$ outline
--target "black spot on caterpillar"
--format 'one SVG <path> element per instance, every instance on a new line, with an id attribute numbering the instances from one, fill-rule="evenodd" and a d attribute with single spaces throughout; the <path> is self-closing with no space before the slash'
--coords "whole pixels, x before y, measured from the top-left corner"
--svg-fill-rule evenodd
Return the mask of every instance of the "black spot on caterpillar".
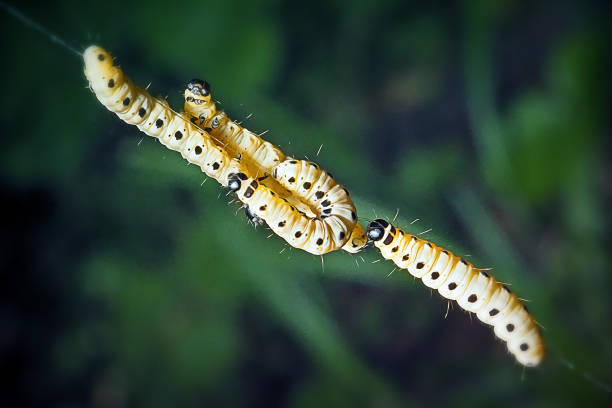
<path id="1" fill-rule="evenodd" d="M 104 49 L 93 45 L 84 52 L 85 74 L 93 91 L 102 104 L 126 122 L 135 125 L 146 134 L 156 138 L 167 147 L 180 152 L 185 159 L 200 166 L 205 173 L 226 187 L 232 173 L 249 175 L 253 181 L 238 198 L 248 205 L 256 191 L 260 191 L 256 179 L 272 153 L 277 154 L 272 161 L 275 167 L 284 156 L 276 147 L 229 121 L 225 121 L 231 132 L 222 134 L 228 137 L 231 143 L 220 141 L 203 130 L 192 121 L 173 111 L 165 101 L 153 97 L 145 90 L 136 86 L 127 78 L 119 67 L 113 65 L 113 59 Z M 283 232 L 278 234 L 290 244 L 316 254 L 323 254 L 347 245 L 346 250 L 354 253 L 368 243 L 363 228 L 352 218 L 336 216 L 324 222 L 310 205 L 305 195 L 293 194 L 291 189 L 286 190 L 271 177 L 263 187 L 268 193 L 264 195 L 269 202 L 263 201 L 255 207 L 250 207 L 251 220 L 263 220 L 272 226 L 276 225 L 278 209 L 288 209 L 297 217 L 289 224 L 293 227 L 306 227 L 311 224 L 316 226 L 310 235 L 305 228 L 294 238 L 303 238 L 298 242 Z M 323 234 L 321 225 L 329 226 L 331 238 L 321 245 L 310 244 L 317 242 L 314 231 Z M 350 208 L 354 215 L 355 208 L 350 200 L 343 199 L 332 191 L 338 202 L 339 215 L 345 213 L 344 207 Z M 210 96 L 210 91 L 203 88 L 197 92 L 200 97 Z M 285 167 L 273 172 L 282 177 Z M 212 128 L 218 128 L 220 122 L 214 122 Z M 248 166 L 246 158 L 252 160 L 252 166 Z M 196 86 L 192 84 L 190 92 L 195 92 Z M 351 232 L 351 239 L 344 238 Z M 325 184 L 331 189 L 333 185 Z M 226 146 L 233 151 L 228 152 Z"/>
<path id="2" fill-rule="evenodd" d="M 227 150 L 232 157 L 240 156 L 250 174 L 270 174 L 274 166 L 286 159 L 282 151 L 272 144 L 264 140 L 257 135 L 230 119 L 225 112 L 218 110 L 210 92 L 210 86 L 207 82 L 197 79 L 193 79 L 188 84 L 184 92 L 185 101 L 184 110 L 189 117 L 196 120 L 200 127 L 207 129 L 214 139 Z"/>
<path id="3" fill-rule="evenodd" d="M 337 199 L 338 213 L 324 218 L 316 215 L 320 213 L 316 208 L 308 210 L 315 215 L 309 215 L 292 205 L 286 200 L 276 194 L 267 184 L 267 180 L 257 181 L 243 173 L 229 175 L 228 186 L 248 208 L 247 216 L 251 219 L 256 218 L 265 221 L 272 230 L 292 246 L 316 255 L 321 255 L 340 248 L 351 253 L 357 252 L 364 247 L 367 242 L 364 229 L 350 217 L 350 208 L 354 208 L 351 201 L 347 202 L 341 195 L 335 196 L 335 182 L 331 188 L 333 197 Z M 286 167 L 279 167 L 279 173 L 282 181 L 285 176 Z M 322 180 L 327 177 L 322 175 Z"/>
<path id="4" fill-rule="evenodd" d="M 128 124 L 136 125 L 141 131 L 157 139 L 168 148 L 180 152 L 185 159 L 197 165 L 209 176 L 225 186 L 230 173 L 234 173 L 240 170 L 238 164 L 224 149 L 217 146 L 208 134 L 192 124 L 182 116 L 172 110 L 166 101 L 152 97 L 147 91 L 135 85 L 126 77 L 121 69 L 113 64 L 113 59 L 105 50 L 97 46 L 90 46 L 84 51 L 85 72 L 90 88 L 102 104 Z"/>
<path id="5" fill-rule="evenodd" d="M 526 366 L 537 366 L 544 357 L 545 349 L 537 324 L 517 296 L 489 275 L 476 268 L 470 263 L 435 245 L 419 239 L 394 227 L 384 220 L 378 219 L 369 224 L 367 234 L 385 259 L 392 260 L 399 268 L 407 270 L 414 276 L 421 279 L 426 286 L 437 290 L 445 298 L 455 300 L 463 309 L 476 314 L 481 321 L 493 326 L 496 336 L 507 342 L 508 350 L 514 355 L 518 362 Z M 393 248 L 399 248 L 394 253 Z"/>
<path id="6" fill-rule="evenodd" d="M 198 121 L 204 127 L 210 130 L 211 134 L 230 154 L 238 156 L 249 174 L 253 175 L 261 173 L 272 174 L 274 180 L 269 180 L 266 186 L 275 196 L 274 192 L 297 208 L 303 219 L 298 224 L 307 224 L 309 219 L 320 218 L 326 225 L 333 226 L 332 235 L 342 237 L 341 241 L 333 240 L 328 244 L 304 244 L 302 248 L 309 252 L 318 254 L 332 251 L 341 247 L 350 252 L 359 252 L 368 242 L 362 227 L 350 235 L 356 225 L 356 210 L 345 189 L 333 181 L 330 175 L 319 168 L 316 164 L 285 157 L 281 150 L 230 119 L 225 112 L 217 110 L 211 94 L 210 85 L 206 82 L 195 78 L 188 83 L 184 93 L 185 100 L 184 109 L 187 114 Z M 337 205 L 334 211 L 334 216 L 326 220 L 333 211 L 328 209 L 321 218 L 320 206 L 313 202 L 326 194 L 332 194 L 321 205 L 330 206 L 333 200 Z M 273 218 L 259 210 L 258 216 L 272 226 L 279 225 Z M 302 176 L 300 186 L 295 185 L 295 181 L 299 178 L 295 171 L 302 171 Z M 252 198 L 252 192 L 247 190 L 248 194 L 238 198 L 243 200 Z M 283 231 L 276 232 L 289 242 L 288 235 Z M 314 179 L 320 179 L 318 183 L 313 188 Z M 284 188 L 277 188 L 276 181 Z M 346 245 L 343 241 L 349 241 L 351 245 Z M 277 202 L 276 208 L 282 204 Z"/>

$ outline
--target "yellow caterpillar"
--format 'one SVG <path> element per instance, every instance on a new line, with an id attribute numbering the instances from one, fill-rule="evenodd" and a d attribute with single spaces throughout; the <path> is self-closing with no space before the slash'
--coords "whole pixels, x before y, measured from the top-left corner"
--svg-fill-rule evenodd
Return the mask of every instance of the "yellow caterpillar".
<path id="1" fill-rule="evenodd" d="M 394 262 L 399 268 L 404 269 L 414 276 L 421 279 L 425 285 L 436 290 L 445 298 L 457 301 L 460 307 L 477 315 L 482 322 L 493 326 L 496 336 L 507 342 L 508 349 L 515 357 L 519 363 L 529 367 L 538 365 L 544 357 L 545 348 L 536 322 L 516 295 L 486 272 L 475 267 L 470 263 L 435 245 L 405 232 L 382 219 L 377 219 L 369 224 L 367 230 L 368 237 L 380 251 L 383 257 Z"/>
<path id="2" fill-rule="evenodd" d="M 156 138 L 168 148 L 180 152 L 183 157 L 190 162 L 196 164 L 208 175 L 224 186 L 227 185 L 228 174 L 240 171 L 239 163 L 230 156 L 224 149 L 213 142 L 209 135 L 172 110 L 165 101 L 153 97 L 145 90 L 136 86 L 125 76 L 120 68 L 114 65 L 111 55 L 99 46 L 90 46 L 84 51 L 83 56 L 85 64 L 85 75 L 89 81 L 89 85 L 101 103 L 127 123 L 135 125 L 142 131 L 148 135 Z"/>
<path id="3" fill-rule="evenodd" d="M 281 181 L 290 184 L 299 182 L 304 190 L 303 196 L 314 196 L 319 203 L 317 207 L 309 209 L 314 215 L 308 215 L 292 205 L 284 198 L 279 196 L 267 184 L 270 180 L 269 175 L 255 179 L 243 173 L 231 174 L 227 186 L 237 194 L 238 198 L 247 205 L 247 213 L 250 219 L 263 219 L 273 231 L 287 241 L 290 245 L 316 255 L 323 254 L 339 248 L 352 253 L 359 252 L 367 243 L 365 232 L 357 220 L 355 209 L 345 189 L 315 164 L 307 161 L 289 160 L 276 167 L 274 172 L 284 172 Z"/>
<path id="4" fill-rule="evenodd" d="M 258 159 L 257 150 L 249 150 L 247 145 L 240 144 L 240 138 L 230 139 L 232 143 L 221 143 L 189 120 L 173 111 L 166 102 L 151 96 L 147 91 L 134 85 L 113 62 L 111 56 L 100 47 L 91 46 L 83 54 L 85 62 L 85 74 L 92 89 L 101 103 L 127 123 L 135 125 L 146 134 L 156 138 L 167 147 L 180 152 L 185 159 L 201 167 L 204 172 L 224 186 L 228 186 L 229 174 L 243 174 L 256 179 L 259 167 L 247 165 L 239 149 L 244 146 L 244 156 Z M 303 195 L 296 194 L 271 178 L 262 188 L 273 193 L 266 196 L 271 200 L 268 207 L 276 211 L 261 211 L 257 209 L 255 214 L 290 244 L 314 254 L 323 254 L 343 247 L 350 252 L 355 252 L 364 247 L 367 242 L 364 229 L 356 222 L 355 209 L 348 195 L 339 194 L 334 181 L 316 185 L 324 190 L 328 197 L 322 201 L 337 203 L 337 210 L 343 217 L 336 215 L 324 223 L 320 217 L 327 218 L 326 209 L 321 209 L 320 213 L 307 201 L 302 200 Z M 325 245 L 317 245 L 316 240 L 309 241 L 311 235 L 307 234 L 298 242 L 283 230 L 275 227 L 278 223 L 275 215 L 280 213 L 294 213 L 291 224 L 297 227 L 322 223 L 331 227 L 330 232 L 338 238 L 326 240 Z M 291 164 L 280 166 L 276 173 L 282 175 L 286 168 L 291 168 Z M 270 144 L 258 139 L 261 146 L 266 144 L 280 153 L 279 157 L 284 157 L 280 151 Z M 291 183 L 287 181 L 286 186 L 291 188 Z M 350 240 L 352 245 L 345 245 Z M 226 148 L 232 149 L 231 154 Z M 244 203 L 249 204 L 239 196 Z M 240 132 L 243 136 L 248 133 Z"/>
<path id="5" fill-rule="evenodd" d="M 254 223 L 265 221 L 272 230 L 291 245 L 315 255 L 321 255 L 339 249 L 352 253 L 357 253 L 367 245 L 367 237 L 364 229 L 357 221 L 356 210 L 347 190 L 333 179 L 329 173 L 323 170 L 316 164 L 308 161 L 289 158 L 273 168 L 273 176 L 251 177 L 244 173 L 237 173 L 227 186 L 237 194 L 238 199 L 244 203 L 247 216 Z M 250 190 L 246 184 L 252 184 Z"/>
<path id="6" fill-rule="evenodd" d="M 193 79 L 188 84 L 184 92 L 185 101 L 184 108 L 191 120 L 205 128 L 227 151 L 244 161 L 249 174 L 257 176 L 259 172 L 265 175 L 272 174 L 273 179 L 268 178 L 262 189 L 277 192 L 272 196 L 266 196 L 271 200 L 279 200 L 288 201 L 299 215 L 291 218 L 296 232 L 309 230 L 309 225 L 318 225 L 321 220 L 327 235 L 338 237 L 330 240 L 320 237 L 311 242 L 307 240 L 312 234 L 305 234 L 300 240 L 296 240 L 289 228 L 279 228 L 278 214 L 285 214 L 280 209 L 283 205 L 280 201 L 272 205 L 247 205 L 247 215 L 250 220 L 265 220 L 270 228 L 288 242 L 299 242 L 298 247 L 314 254 L 322 254 L 340 248 L 353 253 L 362 249 L 367 243 L 364 229 L 356 221 L 356 211 L 346 189 L 334 181 L 328 173 L 321 170 L 316 164 L 287 157 L 276 147 L 230 119 L 225 112 L 217 110 L 216 104 L 212 99 L 210 84 L 200 79 Z M 244 202 L 251 201 L 239 194 L 239 199 Z M 268 208 L 267 212 L 258 208 Z M 333 217 L 325 221 L 333 212 Z M 267 195 L 257 194 L 260 198 Z"/>
<path id="7" fill-rule="evenodd" d="M 540 333 L 535 321 L 517 297 L 485 272 L 445 250 L 402 231 L 379 219 L 369 224 L 367 234 L 358 222 L 354 206 L 347 191 L 326 172 L 313 163 L 285 157 L 276 147 L 245 131 L 220 131 L 217 139 L 188 119 L 172 110 L 165 101 L 153 97 L 146 91 L 134 85 L 113 62 L 111 56 L 100 47 L 92 46 L 84 51 L 85 71 L 91 88 L 102 103 L 126 122 L 134 125 L 169 148 L 180 152 L 185 159 L 199 166 L 208 175 L 234 191 L 247 208 L 247 215 L 254 221 L 267 223 L 272 230 L 293 246 L 315 254 L 322 254 L 341 248 L 349 252 L 356 252 L 365 246 L 368 238 L 378 247 L 383 256 L 422 280 L 428 286 L 437 290 L 446 298 L 456 300 L 462 308 L 476 314 L 481 321 L 494 326 L 495 334 L 507 342 L 508 348 L 522 365 L 533 366 L 539 364 L 545 352 Z M 233 123 L 224 115 L 225 125 Z M 205 120 L 206 125 L 214 116 Z M 261 167 L 258 159 L 265 162 Z"/>
<path id="8" fill-rule="evenodd" d="M 272 144 L 262 139 L 257 135 L 230 119 L 225 112 L 217 110 L 216 105 L 212 98 L 209 84 L 199 79 L 193 79 L 188 84 L 184 92 L 185 101 L 184 108 L 185 113 L 196 123 L 210 133 L 212 137 L 224 146 L 228 152 L 234 157 L 240 156 L 249 172 L 256 177 L 271 174 L 273 167 L 286 159 L 282 151 Z"/>

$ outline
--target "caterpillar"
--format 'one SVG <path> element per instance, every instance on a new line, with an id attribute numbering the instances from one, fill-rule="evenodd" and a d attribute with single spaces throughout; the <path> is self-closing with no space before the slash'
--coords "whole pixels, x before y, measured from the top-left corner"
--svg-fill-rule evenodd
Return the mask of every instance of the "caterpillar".
<path id="1" fill-rule="evenodd" d="M 306 242 L 301 248 L 314 254 L 326 253 L 341 247 L 350 252 L 357 252 L 367 244 L 367 238 L 360 224 L 354 232 L 356 225 L 356 210 L 345 188 L 335 183 L 329 173 L 322 171 L 316 164 L 285 157 L 281 150 L 230 119 L 226 113 L 218 110 L 212 97 L 210 84 L 200 79 L 193 79 L 188 83 L 184 93 L 185 100 L 184 109 L 194 122 L 205 128 L 231 154 L 240 155 L 250 173 L 255 174 L 262 170 L 264 174 L 272 173 L 273 179 L 267 179 L 265 187 L 276 192 L 275 199 L 289 201 L 304 217 L 295 223 L 296 233 L 307 229 L 310 219 L 319 218 L 324 221 L 334 211 L 334 217 L 324 223 L 331 227 L 330 235 L 339 237 L 339 241 L 319 237 L 314 243 Z M 266 222 L 279 236 L 288 233 L 287 241 L 295 241 L 288 229 L 279 227 L 274 217 L 268 221 L 266 213 L 259 213 L 247 205 L 247 217 L 256 223 Z M 265 207 L 277 209 L 268 214 L 279 214 L 279 204 Z M 252 163 L 258 164 L 256 170 L 251 167 Z M 316 244 L 321 239 L 324 244 Z M 350 244 L 343 245 L 347 239 Z M 319 207 L 318 211 L 311 211 Z"/>
<path id="2" fill-rule="evenodd" d="M 188 84 L 184 92 L 185 101 L 184 110 L 191 120 L 210 133 L 213 138 L 223 145 L 228 152 L 235 157 L 240 156 L 249 172 L 257 176 L 271 173 L 273 167 L 285 160 L 283 152 L 271 143 L 264 140 L 254 133 L 231 120 L 225 112 L 218 110 L 210 92 L 210 85 L 205 81 L 198 79 L 193 79 Z"/>
<path id="3" fill-rule="evenodd" d="M 354 206 L 346 189 L 335 182 L 331 176 L 314 163 L 285 157 L 278 149 L 257 137 L 253 143 L 277 154 L 280 162 L 272 160 L 262 173 L 272 172 L 258 177 L 260 156 L 237 138 L 230 138 L 240 133 L 248 136 L 245 131 L 222 134 L 226 141 L 214 138 L 197 124 L 172 110 L 167 102 L 153 97 L 146 91 L 134 85 L 113 62 L 112 57 L 100 47 L 90 46 L 84 52 L 85 74 L 93 91 L 102 104 L 126 122 L 135 125 L 146 134 L 156 138 L 167 147 L 180 152 L 185 159 L 199 166 L 205 173 L 233 191 L 247 208 L 247 216 L 256 223 L 266 222 L 273 231 L 292 246 L 314 254 L 322 254 L 341 248 L 349 252 L 356 252 L 365 246 L 369 238 L 386 259 L 390 259 L 399 267 L 422 279 L 425 285 L 438 290 L 442 296 L 454 300 L 465 310 L 475 313 L 481 321 L 494 326 L 494 333 L 506 342 L 509 350 L 522 365 L 531 366 L 539 364 L 546 352 L 536 322 L 516 296 L 485 272 L 445 250 L 396 228 L 385 221 L 378 219 L 369 224 L 366 232 L 358 222 Z M 252 159 L 253 166 L 246 166 L 243 157 Z"/>
<path id="4" fill-rule="evenodd" d="M 85 73 L 91 89 L 102 104 L 125 122 L 136 126 L 147 135 L 157 138 L 161 143 L 170 149 L 180 152 L 185 159 L 199 166 L 210 177 L 215 179 L 223 186 L 227 185 L 228 174 L 234 173 L 241 170 L 238 161 L 234 159 L 221 147 L 214 143 L 208 134 L 172 110 L 166 101 L 152 97 L 147 91 L 134 85 L 130 79 L 126 77 L 121 69 L 113 64 L 113 60 L 109 53 L 100 47 L 96 46 L 90 46 L 84 51 Z"/>
<path id="5" fill-rule="evenodd" d="M 227 185 L 247 206 L 247 216 L 253 221 L 264 220 L 273 231 L 287 241 L 290 245 L 316 255 L 323 254 L 341 248 L 347 252 L 356 253 L 368 243 L 364 228 L 358 223 L 354 207 L 345 189 L 334 181 L 328 173 L 320 169 L 315 163 L 295 160 L 288 160 L 275 167 L 274 172 L 283 174 L 280 180 L 290 184 L 299 180 L 304 191 L 302 195 L 306 197 L 312 195 L 320 203 L 312 210 L 316 215 L 310 216 L 292 205 L 284 198 L 275 193 L 267 184 L 270 180 L 269 175 L 255 179 L 243 173 L 231 174 Z"/>
<path id="6" fill-rule="evenodd" d="M 376 219 L 367 226 L 367 236 L 380 251 L 383 257 L 394 262 L 397 267 L 404 269 L 414 276 L 421 279 L 426 286 L 438 290 L 441 296 L 456 301 L 463 309 L 476 314 L 480 321 L 493 326 L 495 335 L 507 343 L 507 348 L 520 364 L 531 367 L 538 365 L 544 357 L 545 349 L 537 323 L 517 296 L 485 271 L 475 267 L 470 263 L 446 250 L 401 230 L 382 219 Z"/>
<path id="7" fill-rule="evenodd" d="M 340 189 L 344 193 L 344 188 L 332 181 L 319 182 L 320 188 L 319 192 L 321 198 L 317 200 L 318 195 L 313 195 L 314 199 L 321 202 L 317 205 L 310 206 L 299 200 L 298 205 L 291 201 L 298 194 L 286 195 L 278 194 L 278 181 L 268 175 L 257 178 L 249 177 L 245 173 L 231 174 L 227 186 L 237 194 L 238 199 L 243 202 L 248 221 L 255 225 L 267 224 L 271 230 L 291 245 L 315 255 L 321 255 L 339 249 L 352 253 L 360 252 L 367 244 L 366 230 L 358 223 L 354 206 L 348 197 L 338 193 Z M 289 159 L 273 169 L 277 175 L 284 173 L 286 167 L 292 168 L 295 163 L 306 163 L 310 166 L 318 168 L 315 163 L 292 159 Z M 330 178 L 328 173 L 320 170 L 321 179 Z M 239 191 L 241 186 L 245 186 L 244 191 Z M 252 189 L 246 188 L 247 183 Z M 310 182 L 303 182 L 302 186 Z"/>
<path id="8" fill-rule="evenodd" d="M 337 193 L 344 191 L 348 198 L 348 191 L 334 182 L 330 175 L 327 180 L 317 174 L 310 174 L 305 178 L 305 171 L 300 179 L 299 174 L 285 174 L 286 170 L 297 169 L 296 164 L 304 162 L 286 157 L 280 149 L 230 119 L 226 113 L 218 110 L 212 98 L 210 83 L 199 79 L 191 79 L 184 92 L 184 110 L 194 122 L 199 124 L 224 146 L 227 151 L 241 157 L 251 174 L 257 174 L 260 170 L 265 174 L 273 174 L 273 180 L 268 179 L 265 186 L 280 196 L 274 199 L 289 201 L 303 217 L 297 218 L 295 223 L 296 233 L 300 230 L 308 230 L 307 226 L 311 219 L 319 217 L 323 220 L 328 217 L 332 210 L 336 211 L 335 217 L 325 222 L 331 229 L 330 236 L 339 236 L 340 242 L 319 237 L 314 243 L 306 241 L 301 248 L 314 254 L 326 253 L 341 247 L 350 252 L 357 252 L 367 244 L 367 238 L 360 224 L 354 232 L 356 224 L 356 210 L 350 199 L 342 201 L 342 196 Z M 266 221 L 272 230 L 289 242 L 295 241 L 289 232 L 287 237 L 282 236 L 290 229 L 279 228 L 275 218 L 268 220 L 267 214 L 256 211 L 247 205 L 246 212 L 249 220 L 259 223 Z M 316 164 L 308 162 L 306 167 L 325 176 Z M 317 201 L 328 204 L 329 208 L 321 208 L 313 213 L 311 208 L 317 208 Z M 280 214 L 279 204 L 264 208 L 274 208 L 278 211 L 270 211 L 268 214 Z M 320 181 L 318 185 L 314 185 L 306 179 Z M 278 181 L 284 190 L 275 184 L 274 180 Z M 254 170 L 251 166 L 252 162 L 258 166 Z M 320 240 L 324 240 L 325 244 L 316 244 Z M 348 244 L 342 244 L 348 237 Z M 335 192 L 330 190 L 338 185 Z M 341 214 L 341 218 L 334 218 Z M 348 225 L 349 220 L 354 221 Z"/>
<path id="9" fill-rule="evenodd" d="M 357 216 L 355 207 L 346 188 L 335 182 L 331 174 L 323 170 L 314 163 L 302 160 L 287 159 L 273 169 L 273 178 L 284 187 L 293 191 L 296 196 L 314 208 L 317 216 L 330 227 L 332 236 L 336 235 L 341 243 L 345 239 L 347 244 L 341 247 L 350 252 L 357 252 L 367 244 L 367 238 L 364 230 L 357 222 Z"/>
<path id="10" fill-rule="evenodd" d="M 222 144 L 194 123 L 173 111 L 166 102 L 153 97 L 146 91 L 134 85 L 113 62 L 109 53 L 97 46 L 90 46 L 83 54 L 85 62 L 85 74 L 92 89 L 101 103 L 127 123 L 136 125 L 139 129 L 148 135 L 156 138 L 167 147 L 180 152 L 185 159 L 199 166 L 209 176 L 215 179 L 223 186 L 228 186 L 229 174 L 251 174 L 239 152 L 235 157 L 227 151 Z M 350 239 L 353 244 L 346 247 L 348 251 L 354 252 L 364 247 L 367 242 L 364 229 L 356 222 L 355 209 L 348 195 L 343 196 L 333 189 L 337 183 L 327 181 L 316 186 L 324 188 L 345 218 L 339 218 L 336 214 L 323 224 L 334 227 L 330 230 L 335 238 L 326 240 L 324 245 L 319 245 L 311 234 L 304 234 L 304 238 L 297 241 L 284 233 L 285 229 L 272 228 L 276 222 L 276 214 L 294 213 L 291 224 L 297 227 L 310 224 L 321 215 L 312 209 L 308 202 L 303 202 L 300 197 L 271 178 L 267 184 L 261 188 L 272 193 L 265 196 L 272 200 L 269 207 L 276 210 L 270 212 L 262 211 L 256 212 L 258 219 L 264 221 L 275 231 L 282 231 L 279 235 L 291 245 L 296 246 L 314 254 L 323 254 L 343 247 Z M 286 166 L 280 166 L 276 174 L 282 174 Z M 327 209 L 322 209 L 323 219 L 327 217 L 326 213 Z M 243 203 L 248 204 L 243 198 L 239 197 Z M 325 204 L 332 202 L 325 198 Z M 348 210 L 352 216 L 348 218 Z"/>

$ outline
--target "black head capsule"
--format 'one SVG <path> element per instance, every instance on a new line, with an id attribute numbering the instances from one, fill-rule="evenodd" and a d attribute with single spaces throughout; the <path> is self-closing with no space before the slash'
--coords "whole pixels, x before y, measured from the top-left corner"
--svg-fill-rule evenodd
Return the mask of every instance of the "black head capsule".
<path id="1" fill-rule="evenodd" d="M 373 221 L 368 225 L 367 230 L 367 234 L 368 238 L 372 241 L 377 241 L 383 238 L 385 231 L 386 227 L 388 227 L 389 223 L 382 219 L 378 219 Z"/>
<path id="2" fill-rule="evenodd" d="M 187 85 L 187 89 L 195 94 L 203 96 L 206 96 L 210 94 L 210 86 L 207 82 L 200 79 L 192 79 Z"/>

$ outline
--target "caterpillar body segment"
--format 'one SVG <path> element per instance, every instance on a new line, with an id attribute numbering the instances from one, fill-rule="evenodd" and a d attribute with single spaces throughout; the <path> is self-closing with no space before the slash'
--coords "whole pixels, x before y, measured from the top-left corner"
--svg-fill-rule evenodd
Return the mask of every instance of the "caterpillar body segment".
<path id="1" fill-rule="evenodd" d="M 355 235 L 346 234 L 342 221 L 332 216 L 322 218 L 309 216 L 278 195 L 265 183 L 271 178 L 267 175 L 257 179 L 250 177 L 243 172 L 229 175 L 228 186 L 248 208 L 247 216 L 252 220 L 264 220 L 270 228 L 290 245 L 316 255 L 321 255 L 341 248 L 351 252 L 356 252 L 363 247 L 362 243 L 365 238 L 365 232 L 359 224 L 353 225 L 350 231 Z"/>
<path id="2" fill-rule="evenodd" d="M 136 126 L 147 135 L 157 138 L 161 143 L 170 149 L 180 152 L 183 158 L 197 165 L 209 176 L 215 179 L 223 186 L 227 186 L 228 174 L 241 171 L 240 163 L 231 156 L 221 147 L 214 143 L 208 134 L 172 110 L 167 102 L 153 97 L 145 90 L 133 84 L 124 74 L 120 68 L 114 65 L 111 55 L 100 47 L 90 46 L 85 51 L 83 55 L 85 63 L 85 74 L 93 91 L 98 99 L 106 108 L 115 113 L 125 122 Z"/>
<path id="3" fill-rule="evenodd" d="M 289 190 L 303 202 L 307 204 L 317 217 L 333 226 L 336 234 L 341 242 L 345 236 L 346 241 L 342 248 L 348 252 L 355 253 L 361 250 L 367 243 L 367 237 L 363 228 L 358 224 L 356 210 L 347 189 L 337 183 L 329 173 L 323 170 L 316 164 L 309 161 L 288 158 L 273 169 L 272 176 L 279 184 Z"/>
<path id="4" fill-rule="evenodd" d="M 329 173 L 323 170 L 316 164 L 308 161 L 289 158 L 274 168 L 272 175 L 282 186 L 290 190 L 304 202 L 308 204 L 321 219 L 332 218 L 334 222 L 338 222 L 341 229 L 337 231 L 340 240 L 345 242 L 357 221 L 356 209 L 346 189 L 335 181 Z"/>
<path id="5" fill-rule="evenodd" d="M 357 223 L 356 211 L 346 189 L 335 182 L 329 174 L 323 171 L 314 163 L 287 158 L 281 150 L 230 119 L 224 111 L 218 111 L 212 97 L 209 83 L 198 79 L 193 79 L 188 84 L 184 94 L 185 100 L 184 111 L 211 134 L 230 154 L 240 158 L 241 162 L 250 175 L 256 176 L 272 174 L 273 179 L 266 179 L 264 185 L 268 190 L 276 192 L 276 196 L 286 200 L 297 209 L 304 219 L 325 219 L 333 215 L 326 223 L 332 226 L 337 238 L 325 253 L 343 247 L 347 252 L 356 253 L 367 245 L 365 230 Z M 252 213 L 261 219 L 266 220 L 265 215 Z M 269 222 L 270 227 L 277 232 L 272 226 L 274 222 Z M 292 239 L 286 241 L 292 245 Z"/>
<path id="6" fill-rule="evenodd" d="M 210 86 L 207 82 L 197 79 L 193 79 L 188 84 L 184 94 L 185 99 L 184 110 L 187 115 L 201 127 L 207 130 L 216 141 L 220 144 L 234 157 L 240 156 L 249 173 L 256 177 L 271 174 L 273 167 L 285 160 L 285 156 L 283 152 L 271 143 L 264 140 L 254 133 L 231 120 L 225 112 L 218 110 L 210 92 Z"/>
<path id="7" fill-rule="evenodd" d="M 347 221 L 348 217 L 345 203 L 339 203 L 338 211 L 344 211 L 345 219 L 318 213 L 316 207 L 289 188 L 285 187 L 272 177 L 258 177 L 261 173 L 272 172 L 285 157 L 279 149 L 241 128 L 236 131 L 236 125 L 219 112 L 212 120 L 221 115 L 225 120 L 213 121 L 215 128 L 225 129 L 230 128 L 229 132 L 221 132 L 227 140 L 213 137 L 194 122 L 173 111 L 165 100 L 154 98 L 145 90 L 133 84 L 114 63 L 110 54 L 100 47 L 91 46 L 84 52 L 85 74 L 92 90 L 103 105 L 127 123 L 135 125 L 146 134 L 156 138 L 168 148 L 180 152 L 185 159 L 197 165 L 209 176 L 217 180 L 222 185 L 226 187 L 231 174 L 240 174 L 262 184 L 253 207 L 249 219 L 256 224 L 265 222 L 291 245 L 316 254 L 323 254 L 340 248 L 345 245 L 348 251 L 355 252 L 364 247 L 367 242 L 365 231 L 355 220 Z M 274 221 L 280 217 L 287 218 L 286 223 L 296 231 L 280 227 Z M 309 241 L 311 236 L 324 237 L 324 242 Z M 242 201 L 247 205 L 254 200 L 246 200 L 242 197 Z M 335 183 L 326 183 L 329 188 L 335 187 Z M 355 210 L 349 198 L 349 207 Z M 332 198 L 339 195 L 332 191 Z M 278 174 L 283 175 L 284 166 Z M 268 206 L 274 211 L 265 211 Z M 303 235 L 297 230 L 303 230 Z"/>
<path id="8" fill-rule="evenodd" d="M 367 231 L 368 237 L 380 251 L 383 257 L 394 262 L 399 268 L 408 270 L 410 274 L 421 279 L 426 286 L 437 290 L 445 298 L 455 300 L 463 309 L 476 314 L 479 319 L 485 323 L 493 326 L 495 335 L 506 342 L 508 349 L 520 364 L 531 367 L 539 364 L 544 357 L 545 347 L 536 322 L 516 295 L 486 272 L 475 267 L 470 263 L 446 250 L 399 229 L 382 219 L 377 219 L 369 224 Z"/>

